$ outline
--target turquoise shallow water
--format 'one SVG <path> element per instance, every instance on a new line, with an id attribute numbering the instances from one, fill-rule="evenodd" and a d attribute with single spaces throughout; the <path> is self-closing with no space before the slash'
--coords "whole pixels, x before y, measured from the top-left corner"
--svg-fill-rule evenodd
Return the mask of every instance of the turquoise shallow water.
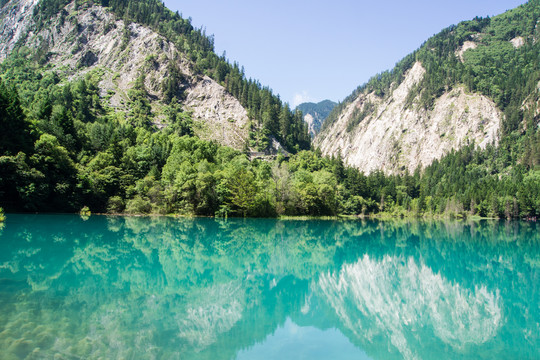
<path id="1" fill-rule="evenodd" d="M 540 237 L 537 224 L 518 222 L 480 222 L 476 223 L 341 221 L 310 221 L 185 219 L 93 216 L 86 220 L 74 215 L 9 215 L 0 230 L 0 359 L 538 359 L 540 344 Z"/>

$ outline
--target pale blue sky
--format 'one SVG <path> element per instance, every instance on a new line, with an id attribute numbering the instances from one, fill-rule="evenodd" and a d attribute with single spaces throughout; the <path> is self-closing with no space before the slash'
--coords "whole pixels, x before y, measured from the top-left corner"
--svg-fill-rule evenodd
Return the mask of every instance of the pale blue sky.
<path id="1" fill-rule="evenodd" d="M 366 1 L 342 0 L 323 1 L 293 0 L 256 1 L 251 0 L 165 0 L 165 4 L 172 10 L 177 10 L 185 17 L 191 17 L 194 27 L 206 27 L 206 34 L 214 34 L 216 51 L 220 56 L 224 51 L 231 62 L 236 61 L 245 68 L 246 76 L 259 80 L 263 85 L 268 86 L 285 101 L 294 106 L 303 101 L 318 101 L 326 99 L 340 101 L 375 74 L 392 68 L 395 63 L 417 48 L 432 35 L 453 24 L 479 16 L 493 16 L 526 2 L 522 0 L 454 0 L 450 1 L 418 0 L 405 1 L 393 0 Z"/>

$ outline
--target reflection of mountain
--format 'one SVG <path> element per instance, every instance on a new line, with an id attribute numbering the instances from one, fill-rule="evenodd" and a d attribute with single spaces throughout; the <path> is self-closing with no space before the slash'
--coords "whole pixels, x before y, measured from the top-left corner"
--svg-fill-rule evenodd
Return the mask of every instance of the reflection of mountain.
<path id="1" fill-rule="evenodd" d="M 446 223 L 401 223 L 310 221 L 242 220 L 99 217 L 93 216 L 85 222 L 74 216 L 32 216 L 10 215 L 0 237 L 0 349 L 6 349 L 7 357 L 23 358 L 29 355 L 46 358 L 58 353 L 66 357 L 232 359 L 238 351 L 263 342 L 290 318 L 297 325 L 325 330 L 337 328 L 372 358 L 424 358 L 433 357 L 466 358 L 471 356 L 532 358 L 539 346 L 540 315 L 537 307 L 540 297 L 537 285 L 540 273 L 540 237 L 535 224 L 517 223 L 472 224 Z"/>
<path id="2" fill-rule="evenodd" d="M 315 286 L 322 296 L 335 311 L 346 330 L 365 348 L 385 349 L 391 344 L 405 359 L 427 358 L 426 350 L 433 351 L 436 345 L 443 351 L 448 344 L 454 352 L 460 350 L 469 345 L 480 345 L 492 339 L 497 333 L 502 325 L 501 307 L 498 292 L 492 293 L 483 287 L 473 290 L 463 289 L 457 284 L 453 284 L 424 265 L 418 265 L 414 259 L 385 255 L 382 261 L 374 261 L 367 254 L 355 263 L 344 265 L 339 273 L 323 273 Z M 430 339 L 428 349 L 423 345 L 426 338 Z"/>
<path id="3" fill-rule="evenodd" d="M 246 298 L 244 293 L 243 295 L 241 284 L 230 283 L 228 284 L 223 284 L 210 288 L 204 289 L 203 293 L 196 297 L 200 302 L 194 303 L 190 303 L 184 315 L 177 318 L 179 331 L 179 337 L 188 340 L 191 345 L 193 345 L 196 351 L 202 350 L 215 342 L 219 334 L 229 331 L 242 317 L 243 310 L 246 305 L 239 302 Z"/>

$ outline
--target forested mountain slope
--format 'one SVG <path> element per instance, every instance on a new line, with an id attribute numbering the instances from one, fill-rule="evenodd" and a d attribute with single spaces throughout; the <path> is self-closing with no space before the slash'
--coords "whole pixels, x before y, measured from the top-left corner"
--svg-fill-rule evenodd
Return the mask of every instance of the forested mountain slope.
<path id="1" fill-rule="evenodd" d="M 238 64 L 231 65 L 213 52 L 213 39 L 191 25 L 189 21 L 166 9 L 161 2 L 154 0 L 134 1 L 105 0 L 101 1 L 41 0 L 12 0 L 2 2 L 0 13 L 0 58 L 3 62 L 3 78 L 25 87 L 21 68 L 36 66 L 58 86 L 80 79 L 90 80 L 97 89 L 97 94 L 106 106 L 135 125 L 161 128 L 175 122 L 173 114 L 181 110 L 191 113 L 194 122 L 193 131 L 197 136 L 239 149 L 263 150 L 271 147 L 274 138 L 291 151 L 308 148 L 310 140 L 301 118 L 297 116 L 267 88 L 252 80 L 247 80 Z M 35 102 L 34 94 L 25 93 L 22 100 L 24 105 Z"/>
<path id="2" fill-rule="evenodd" d="M 538 126 L 540 111 L 540 30 L 539 26 L 540 4 L 539 0 L 532 0 L 522 6 L 492 18 L 476 18 L 445 29 L 425 42 L 419 49 L 399 62 L 393 70 L 378 75 L 357 89 L 329 115 L 314 143 L 327 155 L 340 155 L 346 163 L 367 172 L 381 169 L 388 173 L 402 173 L 406 170 L 413 172 L 418 166 L 425 167 L 451 151 L 472 143 L 483 149 L 488 145 L 499 146 L 507 155 L 509 163 L 524 162 L 531 166 L 538 151 Z"/>

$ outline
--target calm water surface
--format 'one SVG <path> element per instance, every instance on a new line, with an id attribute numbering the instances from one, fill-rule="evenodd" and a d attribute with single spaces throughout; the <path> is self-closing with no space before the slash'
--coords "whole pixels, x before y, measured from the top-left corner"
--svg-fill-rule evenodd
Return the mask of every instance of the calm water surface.
<path id="1" fill-rule="evenodd" d="M 540 351 L 540 230 L 536 223 L 506 222 L 451 223 L 447 222 L 304 221 L 184 219 L 93 216 L 86 220 L 74 215 L 9 215 L 0 230 L 0 359 L 436 359 L 537 359 Z"/>

